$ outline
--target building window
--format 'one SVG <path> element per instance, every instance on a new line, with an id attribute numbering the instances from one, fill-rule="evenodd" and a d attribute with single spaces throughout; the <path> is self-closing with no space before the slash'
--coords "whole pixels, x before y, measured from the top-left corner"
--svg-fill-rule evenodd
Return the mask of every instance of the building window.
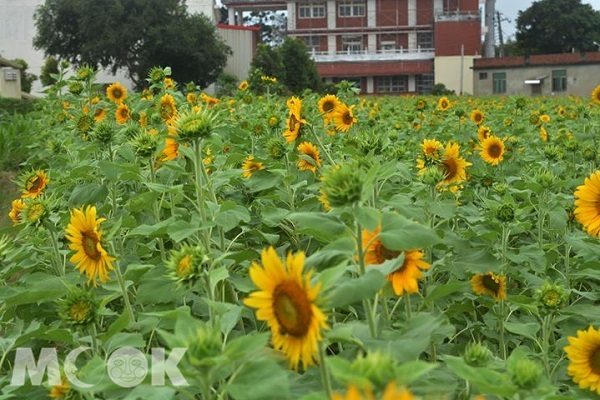
<path id="1" fill-rule="evenodd" d="M 488 79 L 488 75 L 487 72 L 480 72 L 479 75 L 479 80 L 486 80 Z"/>
<path id="2" fill-rule="evenodd" d="M 396 42 L 394 41 L 381 41 L 380 46 L 381 52 L 384 53 L 395 53 L 396 49 Z"/>
<path id="3" fill-rule="evenodd" d="M 506 93 L 506 73 L 504 72 L 497 72 L 499 73 L 494 73 L 492 74 L 493 84 L 493 93 L 501 94 L 502 93 Z"/>
<path id="4" fill-rule="evenodd" d="M 319 36 L 307 36 L 303 37 L 307 50 L 308 51 L 312 53 L 313 52 L 319 52 L 320 50 L 320 43 Z"/>
<path id="5" fill-rule="evenodd" d="M 552 91 L 556 92 L 565 91 L 566 91 L 567 87 L 567 75 L 566 70 L 553 70 L 552 73 Z"/>
<path id="6" fill-rule="evenodd" d="M 349 54 L 358 54 L 363 52 L 362 36 L 342 36 L 342 51 Z"/>
<path id="7" fill-rule="evenodd" d="M 300 4 L 299 7 L 299 18 L 325 18 L 325 5 L 321 4 Z"/>
<path id="8" fill-rule="evenodd" d="M 377 89 L 378 93 L 401 93 L 407 91 L 407 77 L 405 74 L 400 76 L 383 76 L 377 77 Z"/>
<path id="9" fill-rule="evenodd" d="M 359 17 L 365 15 L 365 5 L 364 1 L 359 1 L 353 0 L 355 1 L 345 1 L 339 4 L 338 8 L 338 12 L 340 17 Z"/>
<path id="10" fill-rule="evenodd" d="M 434 83 L 434 75 L 432 74 L 423 74 L 421 75 L 417 75 L 416 82 L 416 87 L 417 93 L 422 94 L 430 94 L 432 87 Z"/>
<path id="11" fill-rule="evenodd" d="M 434 48 L 433 43 L 433 33 L 431 32 L 418 32 L 417 35 L 417 48 L 424 49 L 432 49 Z"/>
<path id="12" fill-rule="evenodd" d="M 450 11 L 458 11 L 459 9 L 459 7 L 458 0 L 443 0 L 443 11 L 447 12 Z"/>

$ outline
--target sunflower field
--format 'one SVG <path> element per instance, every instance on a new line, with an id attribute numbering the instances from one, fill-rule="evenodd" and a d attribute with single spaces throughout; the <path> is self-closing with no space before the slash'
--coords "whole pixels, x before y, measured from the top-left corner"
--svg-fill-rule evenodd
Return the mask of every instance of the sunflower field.
<path id="1" fill-rule="evenodd" d="M 262 76 L 260 88 L 242 82 L 233 94 L 215 97 L 171 79 L 169 68 L 153 68 L 148 77 L 149 89 L 135 94 L 117 82 L 101 90 L 95 83 L 95 71 L 84 66 L 68 77 L 62 69 L 57 83 L 20 124 L 26 158 L 15 176 L 19 192 L 0 195 L 10 219 L 0 231 L 0 399 L 196 399 L 233 400 L 426 399 L 439 400 L 548 399 L 595 399 L 600 395 L 600 175 L 598 151 L 600 136 L 600 84 L 590 97 L 361 97 L 347 81 L 338 85 L 336 94 L 281 95 L 276 79 Z M 13 117 L 5 116 L 0 124 L 5 129 Z"/>

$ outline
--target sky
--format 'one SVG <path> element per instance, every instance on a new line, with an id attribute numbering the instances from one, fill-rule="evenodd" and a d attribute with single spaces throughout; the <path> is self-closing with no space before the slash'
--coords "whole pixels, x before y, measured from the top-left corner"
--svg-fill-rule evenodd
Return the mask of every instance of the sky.
<path id="1" fill-rule="evenodd" d="M 496 11 L 500 12 L 504 18 L 508 19 L 509 21 L 502 20 L 501 25 L 505 42 L 508 39 L 508 36 L 512 36 L 514 40 L 516 20 L 519 10 L 522 11 L 530 7 L 534 0 L 496 0 Z M 600 0 L 582 0 L 582 3 L 591 5 L 595 9 L 600 11 Z"/>

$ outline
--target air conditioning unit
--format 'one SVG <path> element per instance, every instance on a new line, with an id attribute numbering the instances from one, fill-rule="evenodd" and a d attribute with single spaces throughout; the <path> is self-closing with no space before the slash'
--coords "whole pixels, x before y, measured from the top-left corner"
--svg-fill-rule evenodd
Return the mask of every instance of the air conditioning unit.
<path id="1" fill-rule="evenodd" d="M 4 70 L 4 80 L 7 81 L 17 81 L 18 73 L 18 72 L 16 69 L 8 68 L 5 69 Z"/>

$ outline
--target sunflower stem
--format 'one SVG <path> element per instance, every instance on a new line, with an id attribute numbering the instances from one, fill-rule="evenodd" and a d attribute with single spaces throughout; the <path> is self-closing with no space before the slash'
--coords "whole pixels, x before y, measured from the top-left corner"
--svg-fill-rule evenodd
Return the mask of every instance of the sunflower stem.
<path id="1" fill-rule="evenodd" d="M 121 272 L 119 262 L 115 259 L 115 271 L 120 288 L 122 292 L 123 299 L 125 304 L 125 307 L 130 317 L 131 322 L 135 322 L 135 315 L 129 298 L 128 293 L 123 276 Z"/>
<path id="2" fill-rule="evenodd" d="M 148 161 L 148 167 L 149 167 L 151 183 L 156 183 L 156 172 L 154 166 L 154 158 L 151 154 Z M 158 237 L 157 239 L 161 256 L 162 262 L 166 261 L 166 256 L 165 251 L 164 242 L 162 238 Z M 156 224 L 160 223 L 160 210 L 157 201 L 153 201 L 153 210 Z"/>
<path id="3" fill-rule="evenodd" d="M 366 273 L 365 258 L 363 244 L 362 228 L 358 220 L 355 221 L 356 229 L 357 246 L 359 269 L 359 275 L 362 276 Z M 363 306 L 365 310 L 366 315 L 370 333 L 373 338 L 377 336 L 374 316 L 372 311 L 371 304 L 369 299 L 363 299 Z M 359 214 L 358 213 L 358 203 L 355 204 L 355 215 Z"/>
<path id="4" fill-rule="evenodd" d="M 500 300 L 499 305 L 498 319 L 499 331 L 499 344 L 502 361 L 507 359 L 507 355 L 505 342 L 504 321 L 504 300 Z"/>
<path id="5" fill-rule="evenodd" d="M 325 147 L 320 138 L 317 134 L 312 125 L 308 124 L 309 128 L 318 144 L 323 150 L 328 160 L 332 166 L 335 166 L 336 164 L 329 152 L 327 148 Z"/>
<path id="6" fill-rule="evenodd" d="M 200 212 L 201 222 L 202 226 L 206 225 L 207 219 L 206 215 L 205 206 L 204 192 L 202 186 L 202 162 L 201 147 L 199 141 L 193 141 L 194 158 L 195 176 L 195 186 L 197 199 Z M 204 229 L 202 237 L 204 242 L 205 250 L 209 252 L 210 246 L 210 239 L 208 230 Z"/>
<path id="7" fill-rule="evenodd" d="M 319 362 L 321 374 L 321 379 L 323 387 L 325 391 L 326 397 L 328 400 L 332 400 L 332 393 L 330 377 L 327 368 L 325 361 L 326 357 L 325 356 L 325 351 L 323 341 L 320 341 L 318 346 L 319 348 Z"/>
<path id="8" fill-rule="evenodd" d="M 58 276 L 64 276 L 66 267 L 62 257 L 61 257 L 59 248 L 58 247 L 58 241 L 55 233 L 53 229 L 48 229 L 50 232 L 51 240 L 55 258 L 57 259 L 55 260 L 56 266 L 55 264 L 56 271 Z"/>
<path id="9" fill-rule="evenodd" d="M 200 160 L 200 169 L 206 185 L 208 192 L 211 197 L 212 201 L 216 204 L 218 204 L 217 196 L 216 195 L 210 179 L 209 178 L 208 173 L 204 165 L 204 160 Z M 221 251 L 224 251 L 225 245 L 225 239 L 222 225 L 218 227 L 219 233 L 219 247 Z M 200 151 L 201 154 L 201 148 Z"/>

